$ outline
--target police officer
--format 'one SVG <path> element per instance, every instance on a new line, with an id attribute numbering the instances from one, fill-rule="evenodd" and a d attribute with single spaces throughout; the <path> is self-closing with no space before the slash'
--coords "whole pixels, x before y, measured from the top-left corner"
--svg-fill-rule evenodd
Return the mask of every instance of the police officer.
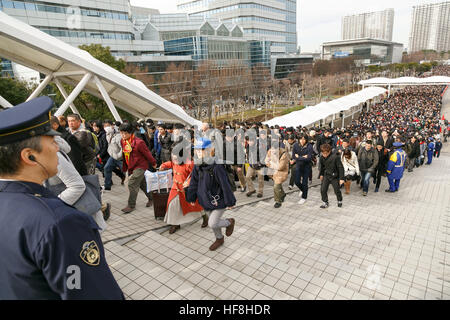
<path id="1" fill-rule="evenodd" d="M 402 178 L 406 159 L 406 152 L 402 150 L 403 143 L 399 142 L 393 142 L 394 151 L 389 158 L 387 165 L 387 177 L 389 184 L 389 189 L 384 190 L 387 192 L 394 192 L 398 191 L 401 178 Z"/>
<path id="2" fill-rule="evenodd" d="M 90 216 L 66 204 L 47 189 L 42 186 L 43 182 L 57 173 L 58 160 L 57 155 L 58 148 L 53 136 L 60 134 L 50 129 L 50 110 L 54 103 L 49 97 L 40 97 L 0 112 L 0 260 L 0 300 L 7 299 L 123 299 L 124 297 L 107 264 L 98 226 Z"/>

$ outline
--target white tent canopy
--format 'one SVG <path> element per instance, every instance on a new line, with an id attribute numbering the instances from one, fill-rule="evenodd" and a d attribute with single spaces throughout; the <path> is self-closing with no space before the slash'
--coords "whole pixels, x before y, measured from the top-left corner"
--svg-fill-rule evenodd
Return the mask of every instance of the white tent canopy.
<path id="1" fill-rule="evenodd" d="M 322 102 L 317 105 L 313 106 L 278 117 L 272 119 L 263 123 L 271 126 L 278 125 L 286 127 L 293 126 L 307 126 L 318 121 L 340 112 L 348 110 L 355 106 L 356 106 L 373 98 L 386 93 L 386 89 L 378 87 L 370 87 L 329 102 Z"/>
<path id="2" fill-rule="evenodd" d="M 395 86 L 418 85 L 450 85 L 450 77 L 446 76 L 433 76 L 431 77 L 422 78 L 408 77 L 403 77 L 391 79 L 389 78 L 374 78 L 360 81 L 358 84 L 364 86 Z"/>
<path id="3" fill-rule="evenodd" d="M 46 77 L 27 100 L 37 97 L 48 84 L 53 80 L 66 100 L 54 115 L 63 114 L 69 106 L 73 112 L 77 112 L 73 102 L 80 92 L 84 90 L 99 98 L 104 99 L 116 120 L 120 120 L 116 106 L 140 118 L 148 117 L 157 120 L 172 122 L 180 122 L 191 125 L 199 125 L 201 122 L 189 116 L 181 107 L 166 100 L 150 90 L 140 81 L 133 79 L 92 57 L 88 52 L 72 46 L 0 11 L 0 56 L 43 73 Z M 69 84 L 75 87 L 71 94 L 66 93 L 61 83 Z M 11 107 L 9 103 L 0 97 L 0 104 L 6 107 Z"/>

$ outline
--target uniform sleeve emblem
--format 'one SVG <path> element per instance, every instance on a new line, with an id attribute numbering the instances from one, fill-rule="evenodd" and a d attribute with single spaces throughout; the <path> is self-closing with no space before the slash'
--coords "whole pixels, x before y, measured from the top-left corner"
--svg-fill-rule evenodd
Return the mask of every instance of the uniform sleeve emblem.
<path id="1" fill-rule="evenodd" d="M 94 266 L 95 266 L 99 265 L 100 261 L 100 255 L 98 247 L 95 241 L 88 241 L 83 244 L 82 249 L 80 253 L 80 258 L 81 256 L 82 261 L 89 265 Z"/>

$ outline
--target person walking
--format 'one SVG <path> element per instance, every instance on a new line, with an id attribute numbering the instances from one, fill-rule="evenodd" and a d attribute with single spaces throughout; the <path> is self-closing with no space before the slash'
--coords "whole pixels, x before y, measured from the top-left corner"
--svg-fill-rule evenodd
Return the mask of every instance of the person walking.
<path id="1" fill-rule="evenodd" d="M 195 143 L 194 147 L 199 163 L 194 166 L 189 186 L 186 195 L 186 200 L 192 204 L 198 199 L 199 204 L 203 207 L 209 217 L 208 225 L 213 230 L 216 240 L 208 249 L 214 251 L 225 243 L 221 228 L 227 228 L 225 233 L 228 237 L 232 235 L 235 225 L 235 218 L 222 219 L 225 209 L 234 207 L 236 203 L 236 199 L 231 189 L 226 170 L 223 165 L 215 163 L 214 159 L 215 155 L 211 140 L 204 138 L 198 138 Z"/>
<path id="2" fill-rule="evenodd" d="M 77 114 L 71 114 L 67 116 L 69 128 L 70 133 L 74 135 L 77 139 L 81 147 L 82 154 L 83 160 L 85 164 L 87 169 L 87 173 L 91 175 L 95 174 L 96 162 L 96 145 L 95 141 L 93 137 L 93 133 L 86 129 L 82 126 L 81 117 Z"/>
<path id="3" fill-rule="evenodd" d="M 287 140 L 284 140 L 284 144 L 286 148 L 286 151 L 288 155 L 289 159 L 289 168 L 290 176 L 289 183 L 288 187 L 291 191 L 294 187 L 296 175 L 296 167 L 295 162 L 296 161 L 292 162 L 292 155 L 293 147 L 296 141 L 296 139 L 295 135 L 291 133 L 287 136 Z"/>
<path id="4" fill-rule="evenodd" d="M 373 174 L 375 186 L 375 192 L 379 192 L 379 189 L 383 175 L 387 174 L 386 173 L 386 167 L 389 156 L 388 155 L 382 141 L 378 141 L 376 147 L 376 151 L 378 154 L 378 163 Z M 392 145 L 389 146 L 392 148 Z"/>
<path id="5" fill-rule="evenodd" d="M 204 228 L 208 226 L 208 217 L 199 204 L 197 199 L 193 205 L 187 202 L 185 193 L 186 189 L 189 185 L 192 171 L 194 167 L 194 163 L 188 159 L 185 164 L 183 162 L 185 157 L 183 155 L 184 151 L 182 147 L 178 154 L 172 154 L 172 161 L 164 162 L 160 167 L 160 171 L 172 169 L 173 171 L 173 184 L 169 196 L 167 205 L 166 214 L 163 221 L 171 226 L 168 234 L 174 234 L 182 225 L 196 220 L 202 217 L 203 221 L 201 227 Z M 176 145 L 174 145 L 174 150 L 177 150 Z"/>
<path id="6" fill-rule="evenodd" d="M 274 182 L 274 198 L 275 202 L 274 207 L 277 208 L 281 207 L 282 203 L 286 197 L 286 193 L 284 192 L 282 184 L 287 180 L 289 173 L 289 162 L 288 155 L 286 151 L 285 147 L 282 143 L 278 144 L 279 140 L 275 140 L 277 141 L 272 141 L 271 146 L 266 156 L 265 163 L 268 168 L 273 171 L 272 178 Z"/>
<path id="7" fill-rule="evenodd" d="M 366 196 L 368 191 L 371 176 L 375 173 L 375 169 L 377 166 L 379 161 L 378 157 L 378 153 L 372 145 L 372 140 L 366 140 L 363 148 L 361 146 L 359 151 L 358 156 L 359 167 L 361 172 L 361 187 L 363 190 L 363 196 Z"/>
<path id="8" fill-rule="evenodd" d="M 299 142 L 294 144 L 292 152 L 292 157 L 291 164 L 296 164 L 296 176 L 295 183 L 300 191 L 299 195 L 301 199 L 299 200 L 298 204 L 303 204 L 306 202 L 308 194 L 308 180 L 310 177 L 312 170 L 312 160 L 314 156 L 314 151 L 312 146 L 309 142 L 309 138 L 306 134 L 302 134 L 299 139 Z"/>
<path id="9" fill-rule="evenodd" d="M 384 191 L 393 193 L 398 191 L 401 179 L 403 175 L 404 167 L 406 160 L 406 153 L 402 149 L 403 144 L 400 142 L 394 142 L 393 144 L 394 150 L 389 159 L 387 166 L 387 176 L 389 184 L 389 188 Z"/>
<path id="10" fill-rule="evenodd" d="M 407 152 L 408 164 L 408 172 L 413 172 L 414 167 L 416 163 L 417 159 L 420 155 L 420 146 L 418 141 L 416 138 L 416 136 L 412 136 L 409 142 L 405 151 Z"/>
<path id="11" fill-rule="evenodd" d="M 435 144 L 435 148 L 434 157 L 435 157 L 439 158 L 442 147 L 442 143 L 440 139 L 441 138 L 438 138 Z"/>
<path id="12" fill-rule="evenodd" d="M 124 184 L 126 177 L 122 170 L 123 163 L 122 162 L 122 149 L 121 142 L 122 138 L 119 132 L 115 130 L 112 120 L 106 120 L 103 125 L 106 133 L 106 138 L 108 146 L 107 150 L 109 157 L 106 162 L 104 166 L 104 190 L 111 191 L 112 183 L 112 171 L 121 179 L 121 185 L 125 185 Z"/>
<path id="13" fill-rule="evenodd" d="M 321 159 L 320 157 L 321 165 L 319 175 L 321 182 L 321 195 L 323 203 L 320 208 L 324 209 L 329 207 L 328 196 L 328 189 L 330 184 L 332 185 L 337 198 L 338 203 L 338 207 L 342 207 L 342 194 L 340 188 L 341 185 L 344 184 L 344 169 L 340 160 L 339 156 L 335 154 L 331 154 L 332 150 L 331 146 L 328 144 L 322 144 L 321 147 Z"/>
<path id="14" fill-rule="evenodd" d="M 360 176 L 360 171 L 357 157 L 355 152 L 348 149 L 344 149 L 341 155 L 341 160 L 344 170 L 344 180 L 345 194 L 350 194 L 351 185 L 352 181 L 357 180 L 357 177 Z"/>
<path id="15" fill-rule="evenodd" d="M 119 128 L 122 139 L 121 144 L 123 155 L 123 171 L 128 173 L 129 177 L 128 184 L 129 193 L 128 202 L 128 206 L 121 210 L 126 214 L 130 213 L 135 210 L 137 196 L 140 188 L 146 195 L 148 199 L 146 207 L 150 207 L 152 203 L 151 193 L 147 193 L 146 183 L 144 173 L 149 167 L 149 162 L 156 169 L 156 161 L 151 154 L 144 141 L 134 136 L 134 129 L 132 125 L 128 123 L 124 123 Z"/>
<path id="16" fill-rule="evenodd" d="M 432 162 L 435 146 L 434 142 L 432 137 L 428 138 L 429 142 L 427 146 L 427 161 L 426 165 L 430 165 Z"/>

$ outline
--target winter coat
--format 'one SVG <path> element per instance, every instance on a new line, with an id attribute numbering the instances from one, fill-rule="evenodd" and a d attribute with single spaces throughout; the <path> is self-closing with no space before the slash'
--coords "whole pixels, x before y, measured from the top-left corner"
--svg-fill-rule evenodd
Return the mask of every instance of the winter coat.
<path id="1" fill-rule="evenodd" d="M 231 188 L 224 165 L 216 164 L 209 165 L 205 164 L 200 165 L 195 165 L 192 173 L 189 187 L 186 196 L 187 202 L 194 202 L 198 199 L 199 204 L 206 210 L 212 211 L 218 209 L 224 209 L 227 207 L 233 207 L 236 203 L 236 199 Z"/>
<path id="2" fill-rule="evenodd" d="M 123 155 L 123 169 L 122 167 L 123 172 L 128 172 L 130 176 L 135 169 L 139 168 L 145 170 L 149 169 L 149 161 L 152 166 L 156 165 L 156 161 L 151 154 L 144 141 L 133 136 L 131 138 L 131 146 L 132 150 L 129 156 L 128 163 L 125 155 L 126 146 L 126 142 L 121 138 L 121 143 Z"/>
<path id="3" fill-rule="evenodd" d="M 405 151 L 406 151 L 409 158 L 411 159 L 416 158 L 420 156 L 420 146 L 419 141 L 416 140 L 414 143 L 409 142 Z"/>
<path id="4" fill-rule="evenodd" d="M 344 169 L 339 155 L 333 154 L 331 154 L 326 158 L 322 156 L 320 158 L 321 167 L 320 165 L 320 176 L 322 176 L 326 177 L 331 180 L 333 179 L 344 180 Z"/>
<path id="5" fill-rule="evenodd" d="M 341 160 L 344 170 L 344 176 L 357 174 L 355 175 L 360 175 L 360 171 L 359 166 L 358 159 L 355 152 L 351 151 L 351 158 L 349 159 L 345 158 L 342 152 L 341 156 Z"/>
<path id="6" fill-rule="evenodd" d="M 93 160 L 96 156 L 95 149 L 95 142 L 91 132 L 85 129 L 83 129 L 79 128 L 79 129 L 75 131 L 72 133 L 77 139 L 81 147 L 83 161 L 86 162 Z"/>
<path id="7" fill-rule="evenodd" d="M 164 136 L 159 135 L 158 139 L 161 146 L 161 154 L 160 152 L 161 160 L 162 162 L 166 162 L 171 160 L 171 145 L 172 147 L 171 134 L 167 132 L 166 133 Z"/>
<path id="8" fill-rule="evenodd" d="M 183 216 L 190 212 L 199 212 L 203 210 L 203 209 L 199 204 L 197 199 L 194 206 L 186 201 L 185 188 L 184 190 L 183 185 L 189 176 L 189 183 L 190 179 L 189 175 L 190 175 L 194 167 L 194 163 L 190 162 L 185 164 L 178 165 L 174 163 L 170 161 L 163 163 L 159 168 L 163 170 L 173 169 L 173 184 L 170 192 L 166 210 L 166 213 L 170 202 L 178 195 L 179 197 L 181 208 L 183 212 Z"/>
<path id="9" fill-rule="evenodd" d="M 358 158 L 359 166 L 361 171 L 366 171 L 374 173 L 379 161 L 378 153 L 376 149 L 372 147 L 368 152 L 365 147 L 361 147 L 358 154 Z"/>
<path id="10" fill-rule="evenodd" d="M 292 155 L 291 158 L 296 161 L 297 168 L 298 167 L 302 167 L 311 166 L 312 164 L 312 159 L 314 155 L 313 146 L 309 143 L 308 142 L 305 146 L 301 146 L 300 143 L 296 142 L 293 147 L 292 151 Z M 307 156 L 306 158 L 303 156 Z"/>
<path id="11" fill-rule="evenodd" d="M 273 178 L 275 184 L 281 184 L 287 180 L 289 173 L 289 163 L 288 154 L 284 148 L 278 148 L 279 152 L 274 152 L 274 149 L 270 149 L 267 154 L 265 161 L 266 166 L 274 171 L 272 178 Z"/>
<path id="12" fill-rule="evenodd" d="M 97 157 L 98 155 L 104 164 L 105 164 L 109 157 L 108 151 L 108 143 L 106 137 L 106 133 L 104 130 L 100 130 L 96 135 L 97 135 L 97 137 L 99 145 L 99 149 L 97 153 Z"/>
<path id="13" fill-rule="evenodd" d="M 113 131 L 109 132 L 107 132 L 106 137 L 106 139 L 108 143 L 108 149 L 107 149 L 109 156 L 118 161 L 122 161 L 122 150 L 121 141 L 122 139 L 120 133 Z"/>
<path id="14" fill-rule="evenodd" d="M 57 131 L 61 133 L 63 139 L 69 144 L 70 148 L 70 152 L 67 153 L 72 163 L 79 174 L 79 175 L 84 176 L 88 174 L 87 168 L 82 156 L 82 149 L 79 143 L 77 138 L 64 128 L 59 125 Z"/>

